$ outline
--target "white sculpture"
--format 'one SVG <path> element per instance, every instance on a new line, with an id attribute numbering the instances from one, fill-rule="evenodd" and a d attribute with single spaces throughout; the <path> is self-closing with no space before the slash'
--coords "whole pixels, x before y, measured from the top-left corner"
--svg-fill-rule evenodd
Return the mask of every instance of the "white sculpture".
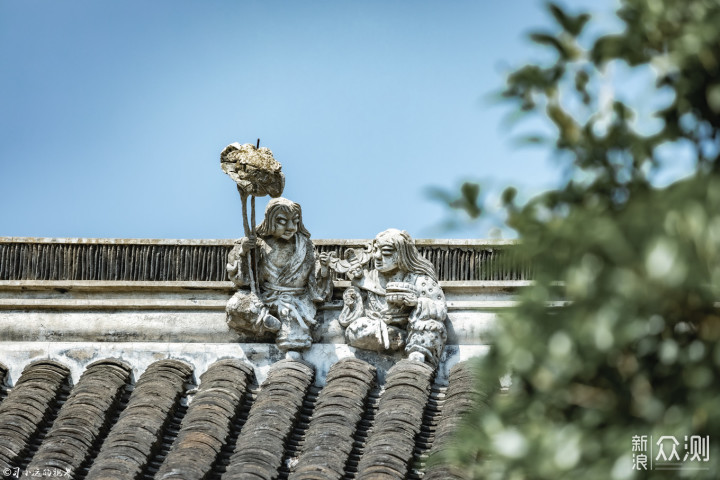
<path id="1" fill-rule="evenodd" d="M 403 348 L 411 359 L 426 362 L 436 366 L 440 359 L 447 336 L 445 321 L 447 310 L 444 293 L 439 285 L 434 268 L 430 262 L 420 255 L 411 237 L 404 231 L 389 229 L 377 235 L 372 244 L 365 252 L 352 252 L 343 260 L 330 259 L 332 268 L 339 272 L 348 274 L 352 284 L 344 294 L 344 307 L 338 320 L 342 326 L 346 327 L 345 338 L 350 345 L 363 349 L 392 352 Z M 361 268 L 372 258 L 374 269 Z"/>
<path id="2" fill-rule="evenodd" d="M 238 240 L 229 255 L 227 267 L 228 276 L 240 289 L 226 304 L 228 326 L 237 331 L 263 335 L 269 332 L 276 334 L 276 343 L 288 358 L 298 358 L 312 343 L 312 330 L 316 323 L 316 304 L 330 300 L 333 286 L 329 268 L 347 274 L 353 285 L 343 293 L 344 307 L 338 320 L 345 329 L 345 339 L 354 347 L 383 352 L 404 350 L 410 358 L 437 366 L 447 338 L 445 323 L 448 309 L 432 263 L 420 255 L 412 239 L 405 231 L 390 229 L 380 233 L 364 252 L 348 251 L 345 260 L 340 260 L 328 253 L 321 254 L 317 260 L 310 235 L 303 225 L 300 205 L 284 198 L 278 198 L 282 193 L 285 181 L 281 166 L 268 148 L 259 148 L 259 139 L 257 145 L 230 144 L 221 154 L 221 167 L 235 182 L 242 201 L 245 236 Z M 255 196 L 274 196 L 268 204 L 263 222 L 255 228 Z M 247 201 L 250 196 L 252 222 L 248 222 Z M 375 269 L 363 268 L 371 258 Z"/>
<path id="3" fill-rule="evenodd" d="M 248 259 L 249 252 L 254 252 L 257 259 L 254 275 L 260 285 L 254 294 L 247 290 L 239 290 L 227 303 L 226 310 L 230 327 L 240 331 L 257 333 L 276 332 L 276 344 L 284 352 L 299 352 L 308 348 L 312 343 L 312 329 L 315 325 L 316 304 L 329 300 L 332 294 L 332 282 L 328 265 L 330 258 L 329 254 L 321 254 L 317 263 L 309 233 L 303 225 L 300 205 L 285 198 L 274 198 L 268 203 L 263 221 L 257 228 L 257 236 L 244 237 L 238 240 L 229 255 L 227 267 L 229 277 L 238 287 L 247 287 L 252 284 Z M 298 357 L 296 353 L 289 357 Z"/>
<path id="4" fill-rule="evenodd" d="M 232 143 L 223 150 L 220 157 L 222 169 L 235 181 L 242 203 L 244 237 L 237 241 L 228 258 L 227 271 L 230 279 L 240 288 L 249 287 L 249 291 L 240 289 L 228 302 L 226 308 L 228 327 L 240 332 L 250 332 L 261 335 L 267 332 L 276 333 L 277 346 L 290 358 L 301 358 L 301 351 L 309 348 L 312 342 L 311 330 L 315 323 L 315 302 L 328 301 L 332 293 L 332 284 L 328 267 L 329 257 L 326 253 L 320 257 L 320 265 L 316 266 L 314 249 L 308 232 L 303 225 L 300 205 L 284 198 L 277 198 L 282 194 L 285 180 L 281 164 L 276 161 L 268 148 L 259 148 L 259 138 L 257 145 Z M 255 229 L 255 196 L 274 196 L 267 205 L 265 220 Z M 247 202 L 249 196 L 251 205 L 251 222 L 248 221 Z M 321 281 L 316 281 L 316 272 L 320 275 Z"/>

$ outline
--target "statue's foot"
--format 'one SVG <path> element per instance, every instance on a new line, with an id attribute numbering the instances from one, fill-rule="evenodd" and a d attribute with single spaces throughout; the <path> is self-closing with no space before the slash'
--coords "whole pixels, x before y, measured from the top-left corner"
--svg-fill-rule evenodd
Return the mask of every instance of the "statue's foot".
<path id="1" fill-rule="evenodd" d="M 264 329 L 273 333 L 279 330 L 281 326 L 281 322 L 277 318 L 272 315 L 268 314 L 263 318 L 262 322 Z"/>
<path id="2" fill-rule="evenodd" d="M 286 352 L 285 357 L 288 360 L 302 360 L 302 355 L 301 353 L 297 351 L 290 350 Z"/>
<path id="3" fill-rule="evenodd" d="M 412 361 L 416 361 L 421 363 L 425 363 L 425 357 L 423 353 L 419 352 L 415 351 L 417 352 L 412 352 L 408 355 L 408 359 Z"/>

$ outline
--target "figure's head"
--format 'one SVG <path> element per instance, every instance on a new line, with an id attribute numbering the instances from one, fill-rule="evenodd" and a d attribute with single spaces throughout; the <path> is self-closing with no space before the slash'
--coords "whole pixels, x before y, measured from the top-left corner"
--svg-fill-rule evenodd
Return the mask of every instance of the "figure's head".
<path id="1" fill-rule="evenodd" d="M 265 211 L 265 217 L 263 221 L 257 228 L 257 234 L 262 237 L 267 237 L 271 236 L 285 240 L 290 240 L 297 233 L 309 238 L 310 234 L 304 226 L 302 222 L 302 214 L 300 205 L 285 198 L 274 198 L 269 201 Z"/>
<path id="2" fill-rule="evenodd" d="M 344 304 L 350 306 L 354 305 L 361 297 L 359 291 L 356 287 L 350 286 L 352 287 L 347 288 L 343 294 Z"/>
<path id="3" fill-rule="evenodd" d="M 396 229 L 389 229 L 378 234 L 373 242 L 373 252 L 374 266 L 380 273 L 387 274 L 391 274 L 399 270 L 406 272 L 426 275 L 436 280 L 434 268 L 431 262 L 420 255 L 412 239 L 407 232 Z"/>

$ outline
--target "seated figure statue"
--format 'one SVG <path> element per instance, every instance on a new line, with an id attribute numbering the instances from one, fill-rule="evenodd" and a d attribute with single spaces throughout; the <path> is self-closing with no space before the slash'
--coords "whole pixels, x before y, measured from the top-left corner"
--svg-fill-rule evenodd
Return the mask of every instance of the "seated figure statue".
<path id="1" fill-rule="evenodd" d="M 228 257 L 227 271 L 230 279 L 239 287 L 247 287 L 251 281 L 249 269 L 251 250 L 257 257 L 257 271 L 253 272 L 258 277 L 259 289 L 256 295 L 245 289 L 239 290 L 228 302 L 226 308 L 228 326 L 236 330 L 260 335 L 270 332 L 276 333 L 276 343 L 279 349 L 291 357 L 298 357 L 301 351 L 310 347 L 312 342 L 311 329 L 315 326 L 316 302 L 328 301 L 332 294 L 332 282 L 328 265 L 330 257 L 326 254 L 321 254 L 317 263 L 310 234 L 303 225 L 300 205 L 284 198 L 276 198 L 269 201 L 263 222 L 257 227 L 257 237 L 243 237 L 236 242 Z"/>
<path id="2" fill-rule="evenodd" d="M 432 263 L 420 255 L 411 237 L 404 231 L 389 229 L 377 235 L 373 242 L 367 258 L 361 259 L 353 252 L 343 261 L 332 261 L 334 270 L 347 274 L 353 284 L 344 292 L 344 307 L 338 320 L 345 329 L 346 342 L 358 348 L 386 352 L 396 351 L 404 348 L 410 359 L 427 362 L 435 367 L 439 361 L 447 336 L 445 321 L 447 314 L 445 296 L 439 284 Z M 361 265 L 372 257 L 375 269 L 364 269 Z"/>

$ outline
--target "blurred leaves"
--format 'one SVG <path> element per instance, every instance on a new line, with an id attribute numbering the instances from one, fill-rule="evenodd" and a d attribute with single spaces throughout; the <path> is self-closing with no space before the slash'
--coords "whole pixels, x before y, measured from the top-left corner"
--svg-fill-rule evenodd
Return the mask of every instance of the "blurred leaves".
<path id="1" fill-rule="evenodd" d="M 711 436 L 709 470 L 684 470 L 682 478 L 707 478 L 720 472 L 720 411 L 720 309 L 720 93 L 720 2 L 701 0 L 622 0 L 617 15 L 626 27 L 621 33 L 587 38 L 581 36 L 591 17 L 583 12 L 573 14 L 556 4 L 547 4 L 554 26 L 532 34 L 530 39 L 556 53 L 552 63 L 523 66 L 508 76 L 504 97 L 525 115 L 542 116 L 557 132 L 550 145 L 568 172 L 567 182 L 522 204 L 517 202 L 515 189 L 507 189 L 502 196 L 510 224 L 522 239 L 519 253 L 532 261 L 535 283 L 520 292 L 517 306 L 500 318 L 491 351 L 479 368 L 497 378 L 512 372 L 510 392 L 490 394 L 489 408 L 477 409 L 467 420 L 448 459 L 473 478 L 510 479 L 616 479 L 651 478 L 632 468 L 631 438 L 635 435 Z M 634 127 L 637 117 L 632 105 L 602 89 L 612 83 L 608 66 L 619 62 L 631 66 L 653 66 L 658 81 L 645 87 L 649 95 L 661 87 L 673 91 L 672 101 L 654 113 L 663 124 L 654 134 L 640 134 Z M 651 173 L 662 167 L 658 150 L 670 143 L 692 144 L 696 169 L 692 176 L 662 189 L 653 187 Z M 449 206 L 481 215 L 480 190 L 466 183 L 458 194 L 447 192 L 436 195 Z M 679 472 L 655 470 L 652 478 L 676 478 Z M 570 301 L 562 308 L 548 308 L 548 302 L 561 299 Z"/>
<path id="2" fill-rule="evenodd" d="M 437 187 L 429 187 L 426 192 L 429 198 L 436 200 L 448 206 L 453 209 L 463 211 L 472 219 L 477 219 L 484 212 L 481 206 L 480 189 L 480 184 L 473 182 L 465 182 L 461 185 L 459 197 L 455 192 Z"/>
<path id="3" fill-rule="evenodd" d="M 548 9 L 551 14 L 559 25 L 569 34 L 575 37 L 579 36 L 583 28 L 591 18 L 589 14 L 584 13 L 574 16 L 570 15 L 564 11 L 561 7 L 554 3 L 550 2 L 548 5 Z"/>

